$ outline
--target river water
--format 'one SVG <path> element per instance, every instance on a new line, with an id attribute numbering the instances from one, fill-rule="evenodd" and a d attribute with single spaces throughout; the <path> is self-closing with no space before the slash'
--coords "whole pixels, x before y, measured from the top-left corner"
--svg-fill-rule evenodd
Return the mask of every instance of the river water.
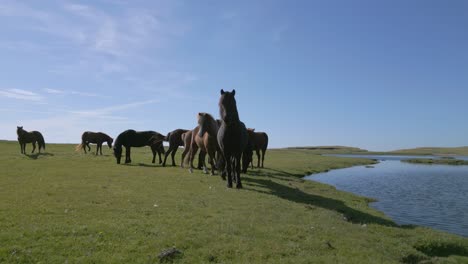
<path id="1" fill-rule="evenodd" d="M 335 186 L 338 189 L 377 199 L 378 201 L 370 204 L 370 206 L 383 212 L 399 224 L 410 224 L 426 226 L 468 237 L 468 166 L 433 165 L 413 164 L 401 162 L 402 159 L 415 158 L 415 156 L 396 156 L 348 155 L 333 155 L 344 157 L 360 157 L 380 160 L 380 164 L 375 164 L 373 169 L 365 166 L 358 166 L 349 168 L 334 170 L 325 173 L 315 174 L 305 177 L 305 179 L 317 181 Z M 454 158 L 468 160 L 467 156 L 460 156 Z M 417 158 L 439 158 L 430 156 L 422 156 Z"/>

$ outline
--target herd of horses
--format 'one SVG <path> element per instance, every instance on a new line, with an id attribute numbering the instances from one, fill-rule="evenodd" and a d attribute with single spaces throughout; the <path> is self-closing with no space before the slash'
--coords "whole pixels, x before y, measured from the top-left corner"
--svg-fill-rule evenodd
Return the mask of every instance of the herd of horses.
<path id="1" fill-rule="evenodd" d="M 125 163 L 131 163 L 131 148 L 149 146 L 153 154 L 152 163 L 155 163 L 157 153 L 159 157 L 159 164 L 166 166 L 167 157 L 171 154 L 172 166 L 176 166 L 175 155 L 180 146 L 184 147 L 180 166 L 184 168 L 187 162 L 191 173 L 194 168 L 193 161 L 199 150 L 197 167 L 207 173 L 206 156 L 211 167 L 211 175 L 219 171 L 223 180 L 227 180 L 227 187 L 232 188 L 234 182 L 237 188 L 242 188 L 240 173 L 246 173 L 250 164 L 254 168 L 253 157 L 254 150 L 258 158 L 257 167 L 263 168 L 264 164 L 265 153 L 268 146 L 268 135 L 264 132 L 257 132 L 253 129 L 247 129 L 244 123 L 240 120 L 235 97 L 235 89 L 231 92 L 220 90 L 219 108 L 220 119 L 216 119 L 208 113 L 198 113 L 197 118 L 198 125 L 192 130 L 176 129 L 165 136 L 155 131 L 137 131 L 130 129 L 122 132 L 114 139 L 105 133 L 87 131 L 83 133 L 81 143 L 76 147 L 77 151 L 84 150 L 85 154 L 92 149 L 89 144 L 96 144 L 96 155 L 102 154 L 102 146 L 105 142 L 113 150 L 117 165 L 121 163 L 123 148 L 125 148 Z M 25 154 L 25 143 L 32 143 L 34 152 L 38 143 L 40 153 L 41 148 L 45 150 L 45 143 L 42 134 L 37 131 L 27 132 L 21 127 L 17 127 L 18 140 L 21 147 L 21 153 Z M 170 144 L 166 152 L 163 145 L 164 140 Z M 164 154 L 164 160 L 161 159 Z"/>

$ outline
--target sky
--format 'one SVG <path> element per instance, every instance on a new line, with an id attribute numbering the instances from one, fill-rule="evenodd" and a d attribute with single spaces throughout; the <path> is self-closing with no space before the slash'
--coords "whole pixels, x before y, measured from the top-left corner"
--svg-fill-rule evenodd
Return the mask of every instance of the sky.
<path id="1" fill-rule="evenodd" d="M 83 131 L 102 131 L 114 137 L 126 129 L 154 130 L 164 134 L 178 128 L 193 129 L 196 125 L 197 112 L 207 112 L 219 119 L 218 102 L 221 90 L 235 90 L 240 118 L 247 126 L 269 134 L 269 147 L 340 145 L 359 147 L 371 150 L 390 150 L 423 146 L 468 146 L 468 1 L 397 0 L 393 1 L 368 0 L 286 1 L 271 0 L 243 1 L 188 0 L 146 1 L 103 0 L 93 1 L 28 1 L 0 0 L 0 139 L 16 140 L 16 126 L 42 131 L 47 143 L 78 143 Z"/>

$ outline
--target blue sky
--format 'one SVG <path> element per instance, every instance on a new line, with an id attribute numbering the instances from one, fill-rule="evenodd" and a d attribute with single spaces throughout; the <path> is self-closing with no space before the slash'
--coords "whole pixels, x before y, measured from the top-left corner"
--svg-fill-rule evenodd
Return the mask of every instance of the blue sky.
<path id="1" fill-rule="evenodd" d="M 23 125 L 26 130 L 41 130 L 48 142 L 77 143 L 83 130 L 102 131 L 114 136 L 126 129 L 152 130 L 165 133 L 177 128 L 194 128 L 197 112 L 208 112 L 218 117 L 219 89 L 235 89 L 241 120 L 248 126 L 270 134 L 270 147 L 317 145 L 348 145 L 374 150 L 388 150 L 420 146 L 468 146 L 468 1 L 446 1 L 276 1 L 272 0 L 248 1 L 26 1 L 0 0 L 0 139 L 16 140 L 16 125 Z"/>

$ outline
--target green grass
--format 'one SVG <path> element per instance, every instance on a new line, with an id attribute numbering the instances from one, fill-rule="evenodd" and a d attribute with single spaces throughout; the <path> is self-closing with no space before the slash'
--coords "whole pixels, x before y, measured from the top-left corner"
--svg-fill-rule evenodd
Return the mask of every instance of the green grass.
<path id="1" fill-rule="evenodd" d="M 462 165 L 468 165 L 468 161 L 463 160 L 451 159 L 447 158 L 444 158 L 440 159 L 414 159 L 402 160 L 402 162 L 417 164 L 437 165 L 457 165 L 455 166 Z"/>
<path id="2" fill-rule="evenodd" d="M 26 156 L 19 153 L 19 145 L 15 142 L 0 141 L 0 263 L 159 263 L 158 254 L 165 249 L 175 247 L 184 253 L 173 261 L 180 263 L 410 263 L 447 263 L 468 262 L 468 239 L 421 227 L 396 225 L 381 213 L 367 206 L 371 199 L 339 191 L 330 186 L 300 179 L 306 174 L 361 164 L 371 164 L 370 160 L 327 157 L 314 154 L 307 150 L 268 150 L 265 162 L 267 168 L 253 170 L 243 177 L 244 190 L 227 189 L 219 176 L 209 176 L 197 171 L 190 175 L 186 169 L 168 167 L 164 168 L 152 164 L 149 148 L 134 149 L 131 165 L 116 165 L 109 149 L 104 149 L 105 157 L 75 153 L 73 145 L 47 145 L 47 154 Z"/>

